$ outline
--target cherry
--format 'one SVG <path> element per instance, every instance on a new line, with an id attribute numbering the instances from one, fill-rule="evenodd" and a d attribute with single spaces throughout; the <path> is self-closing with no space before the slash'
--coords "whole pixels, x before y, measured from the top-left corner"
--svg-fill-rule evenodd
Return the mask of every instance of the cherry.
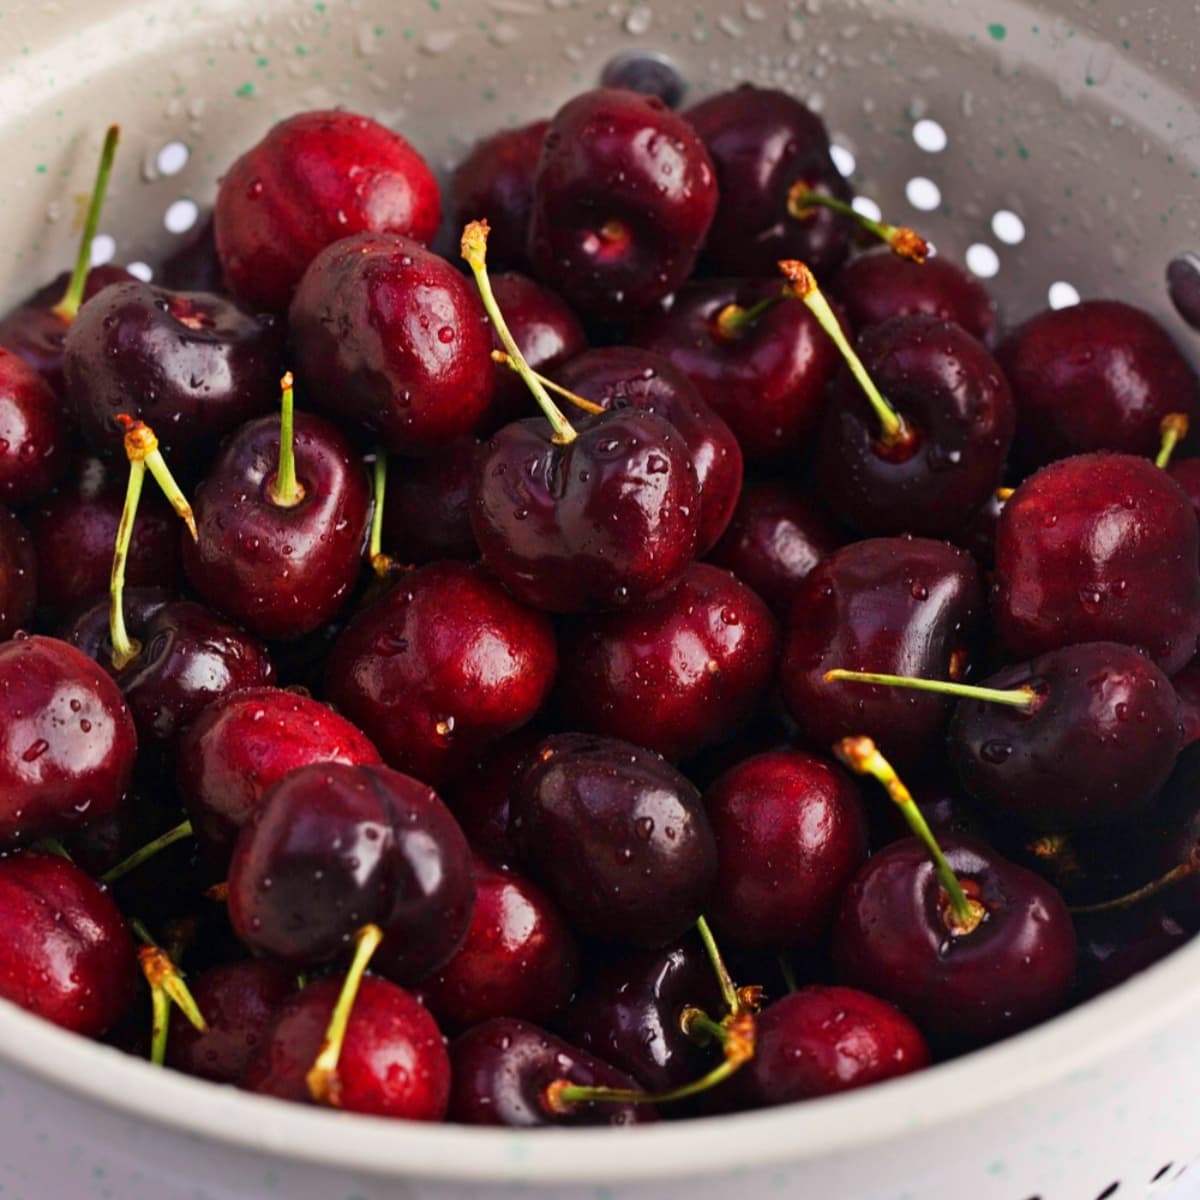
<path id="1" fill-rule="evenodd" d="M 801 258 L 821 277 L 831 275 L 847 256 L 855 226 L 850 219 L 826 209 L 791 202 L 797 185 L 849 202 L 853 194 L 832 162 L 828 132 L 822 119 L 799 101 L 784 92 L 746 84 L 706 99 L 685 114 L 713 157 L 721 200 L 704 250 L 716 270 L 727 274 L 772 275 L 779 258 Z"/>
<path id="2" fill-rule="evenodd" d="M 1181 877 L 1162 890 L 1161 900 L 1166 910 L 1192 934 L 1200 930 L 1200 872 L 1195 869 L 1200 857 L 1200 806 L 1197 802 L 1197 787 L 1200 783 L 1200 750 L 1193 744 L 1181 753 L 1176 769 L 1164 790 L 1160 825 L 1165 834 L 1156 839 L 1154 871 L 1171 873 L 1180 868 Z"/>
<path id="3" fill-rule="evenodd" d="M 203 293 L 171 292 L 134 279 L 108 287 L 81 309 L 66 338 L 63 370 L 67 390 L 81 433 L 100 454 L 120 451 L 122 432 L 115 418 L 122 412 L 141 417 L 161 432 L 164 454 L 185 466 L 201 462 L 224 435 L 268 408 L 272 384 L 279 377 L 283 330 L 273 317 L 256 317 L 224 298 Z"/>
<path id="4" fill-rule="evenodd" d="M 1087 999 L 1112 989 L 1168 955 L 1189 939 L 1189 933 L 1159 904 L 1148 904 L 1126 909 L 1075 917 L 1079 949 L 1077 993 L 1080 999 Z"/>
<path id="5" fill-rule="evenodd" d="M 379 438 L 390 452 L 415 454 L 433 451 L 471 432 L 487 410 L 494 385 L 494 367 L 490 359 L 491 339 L 481 306 L 468 284 L 452 266 L 414 241 L 396 234 L 365 233 L 343 238 L 319 253 L 305 272 L 289 310 L 291 340 L 306 400 L 330 416 L 360 426 Z"/>
<path id="6" fill-rule="evenodd" d="M 1027 467 L 1036 467 L 1070 455 L 1102 450 L 1152 456 L 1158 447 L 1161 420 L 1171 412 L 1184 412 L 1193 422 L 1200 419 L 1200 381 L 1165 331 L 1148 313 L 1120 301 L 1089 301 L 1069 308 L 1041 312 L 1007 335 L 997 349 L 997 357 L 1012 386 L 1017 416 L 1017 454 Z"/>
<path id="7" fill-rule="evenodd" d="M 0 346 L 0 503 L 18 507 L 37 501 L 58 482 L 68 467 L 68 435 L 58 399 L 44 379 L 18 355 Z"/>
<path id="8" fill-rule="evenodd" d="M 1186 495 L 1197 515 L 1200 519 L 1200 458 L 1177 458 L 1170 462 L 1167 469 L 1168 473 Z"/>
<path id="9" fill-rule="evenodd" d="M 229 871 L 228 910 L 236 934 L 256 952 L 302 968 L 345 958 L 351 938 L 368 921 L 380 925 L 385 939 L 376 960 L 382 973 L 408 983 L 421 980 L 449 959 L 467 934 L 475 894 L 466 839 L 435 792 L 414 779 L 384 767 L 333 763 L 300 767 L 268 790 L 256 821 L 244 827 L 238 837 Z"/>
<path id="10" fill-rule="evenodd" d="M 557 112 L 546 131 L 535 180 L 528 249 L 537 275 L 565 297 L 583 315 L 616 319 L 648 307 L 673 291 L 689 276 L 717 208 L 716 177 L 707 151 L 691 125 L 656 98 L 627 91 L 599 89 L 576 96 Z"/>
<path id="11" fill-rule="evenodd" d="M 712 743 L 725 739 L 749 718 L 773 679 L 780 637 L 774 618 L 759 597 L 726 570 L 696 562 L 687 568 L 680 583 L 668 596 L 635 609 L 580 618 L 563 630 L 559 692 L 563 718 L 567 726 L 637 743 L 672 760 L 685 758 Z"/>
<path id="12" fill-rule="evenodd" d="M 1182 746 L 1187 746 L 1200 739 L 1200 664 L 1194 659 L 1172 678 L 1172 685 L 1179 700 L 1179 717 L 1183 734 Z"/>
<path id="13" fill-rule="evenodd" d="M 962 679 L 984 607 L 978 568 L 966 552 L 937 541 L 907 538 L 878 538 L 846 545 L 819 563 L 797 588 L 780 668 L 780 686 L 785 703 L 806 740 L 819 747 L 862 729 L 879 741 L 881 748 L 898 762 L 910 764 L 921 759 L 939 738 L 951 713 L 948 699 L 879 687 L 830 685 L 825 673 L 838 668 L 923 677 Z"/>
<path id="14" fill-rule="evenodd" d="M 868 856 L 867 816 L 856 787 L 835 765 L 798 751 L 782 750 L 752 756 L 723 774 L 704 795 L 717 847 L 719 874 L 709 914 L 719 934 L 738 945 L 781 951 L 818 944 L 830 929 L 839 898 Z"/>
<path id="15" fill-rule="evenodd" d="M 985 343 L 995 326 L 996 303 L 981 283 L 957 264 L 940 255 L 920 263 L 884 248 L 856 257 L 844 266 L 831 285 L 831 294 L 841 305 L 853 329 L 861 330 L 898 316 L 925 314 L 945 322 L 952 322 Z"/>
<path id="16" fill-rule="evenodd" d="M 437 184 L 425 161 L 403 137 L 369 118 L 341 110 L 301 112 L 275 125 L 264 138 L 236 161 L 223 178 L 214 210 L 215 239 L 227 284 L 234 295 L 253 306 L 277 312 L 285 311 L 308 265 L 327 245 L 354 234 L 398 234 L 428 244 L 440 223 L 440 200 Z"/>
<path id="17" fill-rule="evenodd" d="M 444 561 L 405 574 L 382 599 L 356 616 L 342 634 L 328 659 L 326 685 L 329 700 L 375 742 L 387 762 L 436 785 L 450 778 L 490 743 L 534 718 L 553 683 L 557 662 L 555 638 L 548 618 L 513 599 L 482 567 Z"/>
<path id="18" fill-rule="evenodd" d="M 1031 657 L 1073 642 L 1114 641 L 1142 647 L 1170 675 L 1195 655 L 1200 627 L 1200 526 L 1182 490 L 1148 459 L 1118 454 L 1087 454 L 1052 463 L 1024 482 L 1005 503 L 997 528 L 992 612 L 998 637 L 1011 658 Z"/>
<path id="19" fill-rule="evenodd" d="M 528 1127 L 554 1125 L 629 1125 L 657 1120 L 652 1106 L 604 1102 L 573 1105 L 565 1112 L 551 1106 L 545 1094 L 550 1085 L 564 1078 L 580 1086 L 637 1087 L 633 1079 L 584 1051 L 525 1021 L 503 1018 L 490 1020 L 459 1036 L 450 1046 L 452 1084 L 448 1117 L 451 1121 L 465 1124 Z"/>
<path id="20" fill-rule="evenodd" d="M 7 932 L 4 957 L 0 962 L 0 996 L 61 1027 L 94 1038 L 109 1032 L 132 1005 L 136 972 L 133 945 L 124 922 L 110 896 L 77 867 L 57 855 L 26 852 L 0 859 L 0 917 Z M 5 786 L 5 801 L 11 798 Z"/>
<path id="21" fill-rule="evenodd" d="M 516 129 L 504 130 L 478 141 L 454 171 L 449 182 L 448 206 L 452 219 L 452 227 L 459 230 L 472 220 L 486 219 L 493 230 L 493 260 L 503 267 L 521 267 L 526 263 L 528 231 L 533 200 L 534 178 L 549 121 L 541 120 Z"/>
<path id="22" fill-rule="evenodd" d="M 479 557 L 469 514 L 470 485 L 479 444 L 474 437 L 466 437 L 450 444 L 433 457 L 392 462 L 389 466 L 382 520 L 382 540 L 390 555 L 399 563 L 419 565 L 446 559 L 470 561 Z"/>
<path id="23" fill-rule="evenodd" d="M 302 412 L 293 418 L 291 376 L 284 376 L 283 422 L 268 416 L 246 425 L 228 439 L 197 490 L 195 504 L 199 541 L 183 540 L 183 561 L 188 580 L 204 600 L 261 637 L 291 640 L 312 632 L 336 616 L 358 578 L 371 501 L 366 473 L 345 436 L 326 420 Z"/>
<path id="24" fill-rule="evenodd" d="M 930 830 L 939 836 L 964 837 L 995 844 L 997 840 L 995 832 L 973 807 L 956 779 L 939 768 L 929 774 L 918 777 L 916 805 Z M 872 852 L 911 835 L 908 824 L 894 803 L 867 803 L 867 818 L 870 823 Z"/>
<path id="25" fill-rule="evenodd" d="M 983 570 L 990 570 L 994 564 L 996 530 L 1003 507 L 1013 492 L 1012 488 L 1002 487 L 994 490 L 991 494 L 969 519 L 960 534 L 956 536 L 956 542 L 969 551 Z"/>
<path id="26" fill-rule="evenodd" d="M 22 525 L 7 509 L 0 505 L 0 643 L 10 638 L 19 630 L 27 626 L 33 616 L 37 599 L 36 557 L 29 534 Z"/>
<path id="27" fill-rule="evenodd" d="M 419 1121 L 440 1121 L 445 1117 L 450 1089 L 450 1066 L 444 1042 L 432 1017 L 409 992 L 383 979 L 369 976 L 362 980 L 346 1028 L 337 1068 L 340 1085 L 335 1104 L 346 1111 Z M 241 1086 L 248 1091 L 301 1103 L 314 1103 L 308 1076 L 323 1045 L 342 985 L 340 976 L 316 980 L 287 1000 L 241 1078 Z"/>
<path id="28" fill-rule="evenodd" d="M 252 1057 L 269 1033 L 279 1011 L 296 989 L 296 974 L 274 962 L 251 960 L 218 965 L 202 973 L 191 986 L 192 995 L 209 1028 L 199 1032 L 178 1009 L 171 1015 L 166 1064 L 196 1077 L 227 1084 L 238 1083 Z"/>
<path id="29" fill-rule="evenodd" d="M 574 733 L 551 736 L 536 750 L 517 787 L 512 808 L 514 836 L 527 862 L 579 933 L 651 949 L 677 938 L 695 921 L 715 882 L 717 860 L 712 831 L 697 790 L 658 755 L 626 742 Z"/>
<path id="30" fill-rule="evenodd" d="M 667 358 L 694 383 L 703 397 L 730 426 L 748 459 L 758 459 L 790 455 L 805 450 L 825 408 L 825 390 L 841 362 L 835 347 L 803 304 L 784 302 L 779 282 L 734 279 L 689 282 L 678 291 L 669 310 L 640 320 L 636 335 L 639 344 Z"/>
<path id="31" fill-rule="evenodd" d="M 180 792 L 195 831 L 212 862 L 226 865 L 238 832 L 261 812 L 267 791 L 298 767 L 331 762 L 372 765 L 381 762 L 377 749 L 355 726 L 329 708 L 307 696 L 270 687 L 255 687 L 219 695 L 206 707 L 179 741 L 177 758 Z"/>
<path id="32" fill-rule="evenodd" d="M 422 985 L 422 999 L 444 1028 L 464 1029 L 495 1017 L 509 1017 L 545 1023 L 569 1000 L 579 976 L 578 950 L 569 929 L 548 897 L 538 888 L 508 867 L 496 866 L 475 855 L 476 904 L 467 936 L 455 954 Z"/>

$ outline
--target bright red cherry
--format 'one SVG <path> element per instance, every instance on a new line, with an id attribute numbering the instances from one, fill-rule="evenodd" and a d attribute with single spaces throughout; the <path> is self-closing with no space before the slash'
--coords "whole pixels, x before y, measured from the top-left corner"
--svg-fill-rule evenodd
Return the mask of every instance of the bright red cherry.
<path id="1" fill-rule="evenodd" d="M 38 500 L 61 478 L 68 466 L 68 434 L 60 402 L 43 377 L 16 354 L 0 346 L 0 503 L 18 507 Z"/>
<path id="2" fill-rule="evenodd" d="M 7 640 L 18 630 L 27 627 L 34 614 L 37 598 L 37 581 L 36 558 L 30 536 L 23 526 L 7 509 L 0 505 L 0 642 Z"/>

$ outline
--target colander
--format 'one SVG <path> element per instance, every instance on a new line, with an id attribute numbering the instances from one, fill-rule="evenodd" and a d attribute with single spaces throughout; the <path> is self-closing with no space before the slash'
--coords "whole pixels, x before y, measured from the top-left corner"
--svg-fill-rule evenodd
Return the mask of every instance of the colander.
<path id="1" fill-rule="evenodd" d="M 276 119 L 301 108 L 344 104 L 397 126 L 444 171 L 479 134 L 549 113 L 572 92 L 595 85 L 616 55 L 660 55 L 694 97 L 745 80 L 787 87 L 824 113 L 862 204 L 916 225 L 990 284 L 1008 318 L 1084 296 L 1123 296 L 1151 309 L 1191 352 L 1198 342 L 1169 300 L 1163 274 L 1171 261 L 1183 305 L 1200 294 L 1197 180 L 1200 169 L 1200 6 L 1186 0 L 1017 3 L 1012 0 L 514 0 L 29 0 L 0 0 L 0 298 L 8 304 L 67 266 L 104 126 L 118 120 L 126 132 L 95 257 L 131 263 L 144 275 L 194 226 L 213 197 L 219 172 Z M 1200 1153 L 1200 942 L 1097 1001 L 1015 1039 L 916 1076 L 838 1098 L 740 1116 L 635 1129 L 527 1132 L 420 1126 L 289 1106 L 162 1071 L 0 1005 L 0 1196 L 5 1200 L 650 1200 L 801 1196 L 822 1200 L 1120 1200 L 1193 1192 L 1187 1167 Z"/>

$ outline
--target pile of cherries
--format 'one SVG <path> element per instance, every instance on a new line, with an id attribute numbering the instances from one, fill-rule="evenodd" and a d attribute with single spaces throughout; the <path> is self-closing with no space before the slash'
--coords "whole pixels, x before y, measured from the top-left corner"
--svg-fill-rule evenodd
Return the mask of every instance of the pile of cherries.
<path id="1" fill-rule="evenodd" d="M 742 86 L 677 114 L 656 97 L 614 89 L 580 94 L 548 120 L 479 142 L 444 195 L 414 147 L 373 120 L 341 111 L 305 112 L 280 123 L 227 170 L 210 223 L 148 283 L 87 260 L 118 138 L 107 137 L 79 262 L 0 321 L 0 995 L 59 1025 L 197 1076 L 293 1101 L 410 1119 L 509 1125 L 623 1124 L 780 1104 L 887 1080 L 1017 1032 L 1126 979 L 1200 929 L 1200 456 L 1186 458 L 1200 413 L 1198 377 L 1153 318 L 1124 302 L 1090 301 L 1001 332 L 986 289 L 908 230 L 856 215 L 821 119 L 788 94 Z"/>

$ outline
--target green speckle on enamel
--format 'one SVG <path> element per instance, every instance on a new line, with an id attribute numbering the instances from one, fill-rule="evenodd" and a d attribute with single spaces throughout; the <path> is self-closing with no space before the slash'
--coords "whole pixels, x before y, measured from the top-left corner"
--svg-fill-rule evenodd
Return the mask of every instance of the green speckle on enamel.
<path id="1" fill-rule="evenodd" d="M 235 95 L 242 98 L 249 98 L 254 96 L 256 90 L 255 85 L 251 82 L 247 81 L 235 90 Z"/>
<path id="2" fill-rule="evenodd" d="M 998 42 L 1004 41 L 1007 36 L 1007 29 L 1005 25 L 1001 23 L 992 23 L 987 26 L 987 32 L 992 39 Z"/>

